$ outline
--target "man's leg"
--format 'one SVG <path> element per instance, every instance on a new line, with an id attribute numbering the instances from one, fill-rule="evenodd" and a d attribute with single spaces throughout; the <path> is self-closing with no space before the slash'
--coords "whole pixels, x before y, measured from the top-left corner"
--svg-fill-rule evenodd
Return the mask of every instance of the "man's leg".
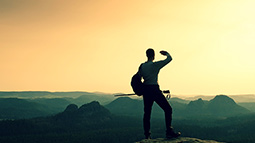
<path id="1" fill-rule="evenodd" d="M 166 99 L 164 95 L 160 92 L 158 92 L 156 97 L 155 102 L 164 110 L 165 116 L 165 120 L 166 130 L 168 131 L 172 130 L 171 124 L 172 120 L 172 108 Z"/>
<path id="2" fill-rule="evenodd" d="M 166 132 L 166 138 L 174 138 L 180 136 L 180 132 L 176 133 L 174 131 L 171 125 L 172 119 L 172 108 L 169 103 L 166 99 L 165 97 L 159 89 L 158 90 L 158 91 L 156 95 L 155 102 L 164 110 L 165 116 Z"/>
<path id="3" fill-rule="evenodd" d="M 144 113 L 143 122 L 144 132 L 145 138 L 150 138 L 150 123 L 151 113 L 153 102 L 154 102 L 150 94 L 145 94 L 144 96 L 143 94 L 144 108 Z"/>

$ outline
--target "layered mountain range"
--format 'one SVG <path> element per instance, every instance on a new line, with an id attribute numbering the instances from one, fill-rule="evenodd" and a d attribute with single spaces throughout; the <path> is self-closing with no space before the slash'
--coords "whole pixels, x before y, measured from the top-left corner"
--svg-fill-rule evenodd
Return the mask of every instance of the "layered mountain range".
<path id="1" fill-rule="evenodd" d="M 190 101 L 188 104 L 179 102 L 180 99 L 175 98 L 175 99 L 169 101 L 173 109 L 173 113 L 175 117 L 185 117 L 183 118 L 190 117 L 227 117 L 239 115 L 246 114 L 250 112 L 249 110 L 237 104 L 236 103 L 233 99 L 225 95 L 219 95 L 214 98 L 208 101 L 200 99 L 194 101 Z M 107 108 L 113 113 L 121 115 L 138 116 L 143 114 L 143 103 L 141 100 L 137 100 L 126 97 L 122 97 L 115 100 L 109 104 L 105 106 Z M 152 116 L 157 117 L 165 117 L 160 115 L 163 113 L 163 112 L 156 103 L 154 103 Z"/>
<path id="2" fill-rule="evenodd" d="M 0 119 L 18 119 L 31 118 L 43 116 L 48 116 L 56 114 L 64 110 L 70 104 L 74 104 L 80 107 L 82 102 L 87 103 L 91 102 L 92 99 L 96 99 L 100 97 L 100 96 L 92 94 L 89 96 L 96 96 L 94 97 L 85 98 L 90 95 L 86 94 L 76 98 L 69 98 L 65 97 L 61 98 L 37 98 L 33 99 L 11 98 L 0 98 Z M 184 100 L 177 98 L 171 98 L 169 101 L 173 109 L 174 118 L 198 117 L 227 117 L 245 114 L 250 112 L 247 109 L 239 105 L 231 98 L 225 95 L 216 95 L 213 99 L 209 100 L 198 99 L 193 101 Z M 142 117 L 143 113 L 143 101 L 139 99 L 134 99 L 127 97 L 120 97 L 110 102 L 107 97 L 108 104 L 104 105 L 112 113 L 118 115 L 124 115 L 131 116 Z M 163 112 L 155 102 L 153 108 L 152 116 L 156 118 L 163 118 Z M 15 95 L 13 92 L 11 95 Z"/>
<path id="3" fill-rule="evenodd" d="M 6 120 L 0 121 L 0 142 L 18 143 L 21 142 L 31 143 L 35 142 L 42 143 L 49 142 L 62 143 L 75 142 L 79 143 L 88 142 L 92 143 L 105 142 L 117 143 L 120 142 L 126 143 L 138 141 L 143 139 L 142 120 L 137 118 L 143 116 L 143 105 L 142 100 L 133 99 L 126 97 L 118 98 L 107 105 L 101 106 L 99 102 L 95 101 L 79 106 L 75 104 L 69 104 L 61 112 L 47 116 L 28 119 L 10 120 Z M 169 100 L 174 110 L 174 116 L 178 115 L 174 120 L 174 126 L 177 130 L 182 132 L 182 136 L 187 136 L 193 138 L 179 138 L 183 141 L 190 140 L 193 142 L 209 140 L 230 141 L 241 142 L 254 141 L 253 135 L 255 116 L 254 114 L 248 114 L 248 110 L 236 104 L 234 100 L 224 95 L 220 95 L 209 101 L 200 99 L 187 103 L 175 98 Z M 153 121 L 152 131 L 155 138 L 163 137 L 164 133 L 164 122 L 161 118 Z M 155 103 L 153 111 L 153 116 L 163 118 L 163 112 Z M 29 104 L 26 108 L 37 106 L 36 104 Z M 211 119 L 215 117 L 212 121 L 201 117 L 208 117 Z M 22 102 L 24 101 L 15 99 L 15 102 Z M 20 107 L 24 106 L 24 104 L 20 104 L 16 103 Z M 245 135 L 250 138 L 244 139 Z M 202 140 L 196 138 L 206 139 Z"/>

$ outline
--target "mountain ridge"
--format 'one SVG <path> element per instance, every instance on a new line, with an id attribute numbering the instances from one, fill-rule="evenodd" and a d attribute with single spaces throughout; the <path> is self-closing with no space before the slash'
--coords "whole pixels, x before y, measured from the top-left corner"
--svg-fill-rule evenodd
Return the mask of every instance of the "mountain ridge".
<path id="1" fill-rule="evenodd" d="M 224 117 L 237 116 L 235 115 L 245 114 L 250 112 L 249 110 L 239 105 L 231 98 L 225 95 L 218 95 L 209 101 L 204 100 L 200 99 L 194 101 L 190 101 L 189 104 L 181 103 L 177 101 L 171 101 L 171 98 L 169 101 L 173 109 L 173 114 L 174 118 L 176 117 L 180 118 L 193 117 L 198 117 L 198 118 L 202 116 L 207 117 L 214 117 L 212 118 Z M 131 115 L 135 116 L 144 114 L 143 113 L 143 104 L 142 100 L 132 99 L 128 97 L 119 97 L 110 103 L 104 106 L 108 109 L 113 113 L 115 114 L 124 115 Z M 156 103 L 154 103 L 152 116 L 155 115 L 155 117 L 163 118 L 162 111 L 158 106 Z"/>

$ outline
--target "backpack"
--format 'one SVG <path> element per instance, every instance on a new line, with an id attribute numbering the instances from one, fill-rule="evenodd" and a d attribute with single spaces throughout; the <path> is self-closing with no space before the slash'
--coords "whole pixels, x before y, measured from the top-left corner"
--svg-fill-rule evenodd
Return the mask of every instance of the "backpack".
<path id="1" fill-rule="evenodd" d="M 135 93 L 136 94 L 139 96 L 143 95 L 144 91 L 144 83 L 143 85 L 141 74 L 140 76 L 139 72 L 141 69 L 142 63 L 139 68 L 139 71 L 134 75 L 133 76 L 131 80 L 131 86 L 133 90 Z"/>

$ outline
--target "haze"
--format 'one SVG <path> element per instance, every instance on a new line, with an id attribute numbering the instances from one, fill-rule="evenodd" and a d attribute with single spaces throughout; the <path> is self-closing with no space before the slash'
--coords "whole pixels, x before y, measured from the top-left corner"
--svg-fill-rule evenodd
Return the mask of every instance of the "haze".
<path id="1" fill-rule="evenodd" d="M 159 54 L 159 50 L 168 50 L 173 57 L 173 61 L 160 72 L 159 82 L 162 89 L 170 89 L 173 94 L 199 95 L 204 94 L 255 94 L 255 87 L 255 55 L 255 23 L 254 10 L 255 2 L 251 0 L 216 0 L 212 1 L 196 0 L 191 1 L 187 0 L 176 1 L 172 0 L 148 0 L 144 1 L 138 0 L 119 1 L 115 0 L 78 0 L 74 1 L 60 0 L 28 0 L 20 1 L 0 0 L 0 91 L 37 91 L 41 90 L 54 91 L 97 91 L 110 93 L 123 92 L 132 92 L 130 85 L 131 76 L 137 71 L 139 64 L 146 61 L 145 50 L 150 47 L 155 48 L 157 61 L 166 58 Z"/>

